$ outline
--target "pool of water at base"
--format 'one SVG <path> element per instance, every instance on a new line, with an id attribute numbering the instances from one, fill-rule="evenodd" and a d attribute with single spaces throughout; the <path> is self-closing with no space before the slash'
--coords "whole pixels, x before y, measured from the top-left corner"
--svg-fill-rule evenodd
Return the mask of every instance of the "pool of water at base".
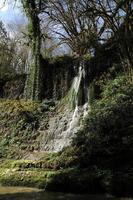
<path id="1" fill-rule="evenodd" d="M 103 196 L 104 195 L 81 195 L 73 194 L 61 193 L 45 192 L 41 190 L 31 188 L 13 187 L 0 187 L 0 200 L 133 200 L 133 198 L 114 198 L 107 195 Z"/>

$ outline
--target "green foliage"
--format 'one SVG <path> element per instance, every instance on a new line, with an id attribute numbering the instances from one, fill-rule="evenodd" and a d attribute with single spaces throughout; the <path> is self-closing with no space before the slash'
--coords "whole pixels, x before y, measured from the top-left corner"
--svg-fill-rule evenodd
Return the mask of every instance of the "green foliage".
<path id="1" fill-rule="evenodd" d="M 113 80 L 108 81 L 108 82 L 104 87 L 103 85 L 102 99 L 94 102 L 92 106 L 91 111 L 85 121 L 83 130 L 80 131 L 75 139 L 74 144 L 79 147 L 80 147 L 81 151 L 81 166 L 87 166 L 95 164 L 101 166 L 101 165 L 105 167 L 109 166 L 111 167 L 115 162 L 114 166 L 118 166 L 122 164 L 123 158 L 126 158 L 125 163 L 126 165 L 130 156 L 133 152 L 132 146 L 133 144 L 133 138 L 132 134 L 133 130 L 133 126 L 132 122 L 133 116 L 133 112 L 132 114 L 133 107 L 132 103 L 133 99 L 133 90 L 131 84 L 127 83 L 126 77 L 123 75 L 117 77 Z"/>
<path id="2" fill-rule="evenodd" d="M 132 176 L 130 171 L 132 171 L 133 165 L 132 157 L 133 153 L 133 103 L 133 89 L 132 84 L 125 74 L 121 74 L 112 80 L 108 80 L 108 83 L 102 84 L 101 89 L 102 87 L 101 99 L 93 101 L 91 106 L 91 110 L 86 118 L 84 122 L 83 128 L 79 131 L 77 135 L 73 140 L 73 144 L 78 150 L 78 154 L 79 164 L 81 168 L 87 168 L 94 167 L 97 173 L 102 175 L 101 178 L 104 187 L 106 191 L 112 193 L 121 195 L 126 193 L 132 194 L 131 188 L 126 186 L 131 184 L 132 184 Z M 130 184 L 128 182 L 128 177 L 130 177 L 129 181 Z"/>
<path id="3" fill-rule="evenodd" d="M 12 113 L 16 113 L 21 114 L 23 112 L 30 111 L 28 112 L 36 110 L 39 105 L 38 103 L 32 101 L 16 100 L 9 100 L 1 99 L 0 102 L 0 110 L 4 113 L 8 112 L 8 114 L 10 113 L 14 114 Z"/>
<path id="4" fill-rule="evenodd" d="M 133 164 L 131 157 L 133 153 L 133 139 L 132 134 L 133 130 L 132 121 L 133 118 L 132 113 L 133 106 L 132 104 L 133 90 L 130 82 L 127 82 L 127 78 L 122 74 L 111 80 L 101 86 L 102 90 L 101 99 L 93 101 L 91 108 L 91 111 L 85 120 L 84 123 L 83 129 L 78 133 L 73 142 L 73 147 L 65 148 L 62 152 L 56 153 L 44 154 L 39 160 L 8 160 L 0 165 L 0 184 L 5 185 L 36 186 L 34 187 L 44 188 L 48 190 L 63 191 L 75 192 L 75 191 L 84 192 L 107 192 L 119 194 L 122 187 L 120 180 L 122 181 L 123 185 L 127 185 L 129 175 Z M 33 136 L 31 130 L 35 130 L 35 123 L 37 123 L 38 114 L 36 112 L 36 120 L 32 114 L 42 107 L 34 102 L 21 102 L 22 106 L 19 106 L 20 102 L 16 101 L 8 101 L 1 106 L 3 113 L 5 107 L 8 111 L 10 115 L 19 114 L 21 116 L 15 125 L 18 131 L 21 130 L 21 136 L 16 142 L 16 136 L 19 137 L 15 129 L 11 129 L 13 138 L 8 133 L 2 141 L 1 145 L 5 152 L 9 154 L 9 145 L 12 146 L 17 143 L 15 150 L 20 146 L 21 152 L 24 147 L 27 151 L 31 148 L 32 144 L 28 150 L 27 145 L 27 141 L 32 140 Z M 23 135 L 23 129 L 26 134 L 26 144 Z M 26 116 L 22 117 L 25 112 L 29 115 L 27 119 Z M 31 125 L 27 133 L 25 128 L 30 126 Z M 129 191 L 126 187 L 122 191 Z M 132 183 L 132 178 L 130 178 L 130 183 Z M 35 140 L 33 140 L 34 146 L 35 144 Z M 117 175 L 117 182 L 115 178 Z M 10 157 L 14 157 L 11 154 Z M 121 173 L 121 179 L 119 176 Z M 7 112 L 6 115 L 8 117 Z"/>
<path id="5" fill-rule="evenodd" d="M 13 161 L 7 161 L 1 165 L 0 166 L 0 184 L 3 186 L 24 186 L 35 187 L 53 191 L 76 192 L 76 193 L 87 192 L 91 193 L 98 192 L 103 192 L 104 190 L 102 185 L 101 178 L 102 177 L 104 176 L 104 172 L 100 174 L 94 172 L 96 171 L 91 169 L 89 171 L 87 170 L 80 170 L 76 168 L 58 169 L 60 170 L 52 171 L 54 170 L 41 169 L 35 168 L 32 164 L 32 169 L 28 163 L 32 161 L 24 161 L 20 160 L 16 161 L 11 160 Z M 19 163 L 23 164 L 26 166 L 27 163 L 28 168 L 18 168 L 17 164 Z"/>
<path id="6" fill-rule="evenodd" d="M 25 186 L 34 187 L 43 188 L 45 189 L 47 184 L 47 180 L 48 182 L 50 178 L 55 172 L 43 171 L 17 171 L 17 169 L 0 168 L 0 181 L 1 185 L 6 186 Z"/>
<path id="7" fill-rule="evenodd" d="M 129 81 L 126 79 L 126 75 L 122 74 L 124 75 L 120 75 L 118 76 L 113 80 L 109 80 L 107 84 L 108 85 L 103 85 L 102 91 L 103 89 L 102 95 L 104 99 L 107 98 L 111 98 L 112 96 L 112 98 L 117 95 L 126 95 L 126 93 L 129 93 L 130 89 L 131 86 Z"/>
<path id="8" fill-rule="evenodd" d="M 1 125 L 0 134 L 0 157 L 9 157 L 7 158 L 13 157 L 22 156 L 22 152 L 27 150 L 26 149 L 38 148 L 37 147 L 36 137 L 38 136 L 38 132 L 35 133 L 35 130 L 37 130 L 39 122 L 39 112 L 38 114 L 35 110 L 39 107 L 39 104 L 29 101 L 26 102 L 22 100 L 21 101 L 15 100 L 8 100 L 2 99 L 0 102 L 0 111 L 1 109 L 0 118 L 0 127 Z M 36 112 L 36 116 L 35 113 L 35 111 Z"/>
<path id="9" fill-rule="evenodd" d="M 89 61 L 92 57 L 89 53 L 87 55 L 86 53 L 83 57 L 84 61 Z"/>
<path id="10" fill-rule="evenodd" d="M 41 59 L 41 38 L 40 21 L 39 16 L 40 8 L 35 0 L 34 0 L 31 2 L 27 1 L 29 0 L 23 0 L 25 1 L 21 1 L 25 12 L 28 18 L 29 23 L 28 26 L 28 32 L 30 43 L 31 53 L 31 57 L 32 57 L 29 64 L 29 73 L 27 77 L 26 85 L 24 95 L 25 99 L 29 99 L 37 101 L 41 100 L 41 93 L 42 89 L 41 84 Z"/>
<path id="11" fill-rule="evenodd" d="M 3 162 L 0 166 L 0 167 L 4 167 L 12 169 L 17 168 L 15 169 L 22 170 L 33 170 L 37 169 L 44 170 L 59 170 L 68 168 L 77 166 L 78 164 L 78 157 L 74 154 L 76 154 L 77 149 L 71 147 L 69 148 L 68 148 L 59 153 L 44 153 L 40 159 L 36 160 L 7 160 Z"/>

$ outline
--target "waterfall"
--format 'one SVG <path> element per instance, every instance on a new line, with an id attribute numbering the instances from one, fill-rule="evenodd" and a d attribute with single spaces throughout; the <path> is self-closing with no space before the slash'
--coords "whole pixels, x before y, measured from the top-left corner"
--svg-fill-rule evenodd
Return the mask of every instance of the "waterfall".
<path id="1" fill-rule="evenodd" d="M 78 109 L 79 109 L 77 105 L 76 106 L 72 117 L 72 121 L 71 119 L 69 126 L 67 130 L 68 133 L 70 133 L 73 128 L 77 126 L 75 125 L 77 125 L 79 121 L 79 117 L 78 113 L 79 113 Z"/>
<path id="2" fill-rule="evenodd" d="M 79 90 L 81 81 L 82 79 L 83 71 L 81 65 L 79 68 L 79 72 L 77 76 L 75 77 L 73 82 L 72 87 L 75 91 L 76 95 L 77 95 Z M 77 99 L 76 98 L 76 100 L 77 100 Z"/>
<path id="3" fill-rule="evenodd" d="M 65 106 L 62 111 L 49 120 L 49 127 L 47 131 L 46 129 L 44 136 L 41 141 L 42 142 L 41 147 L 42 150 L 46 151 L 57 152 L 70 145 L 74 136 L 81 127 L 82 125 L 82 119 L 84 119 L 87 114 L 89 110 L 88 83 L 87 85 L 86 73 L 84 65 L 84 63 L 80 63 L 80 66 L 79 66 L 77 75 L 74 77 L 70 90 L 69 90 L 67 98 L 65 100 L 66 104 L 62 104 L 65 105 Z"/>
<path id="4" fill-rule="evenodd" d="M 76 132 L 79 127 L 79 123 L 81 118 L 83 118 L 87 115 L 88 111 L 89 104 L 88 103 L 88 89 L 86 84 L 85 81 L 86 76 L 85 71 L 84 64 L 81 64 L 79 68 L 79 71 L 76 77 L 74 78 L 72 86 L 73 93 L 75 96 L 74 100 L 75 108 L 73 113 L 72 118 L 70 122 L 68 127 L 67 132 L 71 134 L 71 132 Z M 80 91 L 80 89 L 83 91 L 81 91 L 83 94 L 81 96 L 79 95 Z M 84 102 L 81 103 L 81 102 L 80 98 L 84 99 Z M 83 85 L 80 84 L 82 83 Z"/>

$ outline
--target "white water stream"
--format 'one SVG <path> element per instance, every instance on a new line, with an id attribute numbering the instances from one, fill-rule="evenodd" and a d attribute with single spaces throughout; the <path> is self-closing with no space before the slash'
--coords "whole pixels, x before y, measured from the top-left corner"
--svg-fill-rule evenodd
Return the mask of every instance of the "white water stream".
<path id="1" fill-rule="evenodd" d="M 42 142 L 41 146 L 43 151 L 48 151 L 57 152 L 70 145 L 74 136 L 81 127 L 82 123 L 81 123 L 89 111 L 89 103 L 88 90 L 88 86 L 85 79 L 86 77 L 85 70 L 83 65 L 81 65 L 77 74 L 73 80 L 72 87 L 71 85 L 70 101 L 74 106 L 74 110 L 72 111 L 66 106 L 63 112 L 56 116 L 55 116 L 49 120 L 49 128 L 45 133 L 42 139 Z"/>
<path id="2" fill-rule="evenodd" d="M 79 127 L 79 123 L 82 116 L 83 119 L 87 115 L 89 106 L 88 99 L 88 89 L 86 88 L 85 81 L 85 71 L 84 67 L 80 66 L 79 69 L 78 75 L 74 78 L 72 86 L 72 88 L 74 91 L 76 97 L 75 102 L 75 109 L 73 113 L 72 120 L 70 121 L 68 129 L 66 131 L 69 133 L 77 131 Z M 83 88 L 82 88 L 84 91 L 84 97 L 85 101 L 83 105 L 78 105 L 79 101 L 78 92 L 79 94 L 80 90 L 79 92 L 81 85 L 82 78 L 84 82 Z"/>

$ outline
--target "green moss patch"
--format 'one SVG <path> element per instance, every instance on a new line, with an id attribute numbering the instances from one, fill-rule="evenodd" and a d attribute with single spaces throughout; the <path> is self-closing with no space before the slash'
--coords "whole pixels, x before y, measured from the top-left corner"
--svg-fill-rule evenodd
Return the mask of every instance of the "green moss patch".
<path id="1" fill-rule="evenodd" d="M 37 110 L 39 106 L 39 104 L 35 102 L 27 101 L 28 102 L 21 100 L 22 101 L 14 100 L 6 100 L 2 99 L 4 100 L 0 100 L 0 111 L 1 109 L 0 116 L 0 157 L 6 157 L 10 158 L 15 157 L 21 157 L 24 151 L 30 150 L 38 148 L 37 139 L 37 138 L 39 134 L 37 130 L 39 126 L 39 121 L 41 114 Z"/>
<path id="2" fill-rule="evenodd" d="M 18 160 L 20 161 L 10 161 L 10 164 L 6 163 L 0 166 L 0 182 L 1 186 L 20 186 L 31 187 L 35 187 L 52 191 L 74 192 L 78 193 L 87 192 L 91 193 L 98 192 L 103 192 L 104 189 L 101 182 L 101 177 L 90 170 L 81 170 L 77 168 L 70 168 L 57 170 L 53 170 L 41 169 L 33 167 L 32 170 L 30 167 L 26 169 L 27 168 L 22 168 L 15 166 L 14 168 L 14 164 L 18 162 L 22 164 L 24 162 L 25 164 L 23 165 L 27 166 L 27 162 L 29 165 L 29 161 L 22 161 Z"/>

